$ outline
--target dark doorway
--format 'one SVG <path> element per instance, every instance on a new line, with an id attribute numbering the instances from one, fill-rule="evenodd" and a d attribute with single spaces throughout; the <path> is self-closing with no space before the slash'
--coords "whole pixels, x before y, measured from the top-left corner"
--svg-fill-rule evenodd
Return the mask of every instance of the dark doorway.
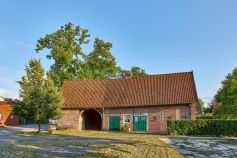
<path id="1" fill-rule="evenodd" d="M 87 110 L 83 113 L 83 117 L 85 125 L 86 126 L 84 126 L 86 130 L 102 130 L 102 120 L 101 116 L 98 111 L 94 110 Z"/>

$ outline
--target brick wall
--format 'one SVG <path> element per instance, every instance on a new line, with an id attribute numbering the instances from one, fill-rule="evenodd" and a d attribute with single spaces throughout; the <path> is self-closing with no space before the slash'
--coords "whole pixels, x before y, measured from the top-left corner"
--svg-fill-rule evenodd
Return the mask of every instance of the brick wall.
<path id="1" fill-rule="evenodd" d="M 196 119 L 196 104 L 195 103 L 190 105 L 191 107 L 191 119 L 194 120 Z"/>
<path id="2" fill-rule="evenodd" d="M 19 116 L 15 115 L 9 115 L 6 121 L 5 120 L 5 125 L 10 126 L 14 126 L 19 125 Z"/>
<path id="3" fill-rule="evenodd" d="M 175 120 L 182 119 L 195 119 L 196 113 L 196 108 L 195 104 L 190 104 L 192 105 L 180 105 L 158 106 L 139 107 L 129 108 L 106 108 L 104 109 L 103 120 L 103 125 L 102 129 L 107 130 L 109 130 L 109 117 L 113 116 L 117 116 L 120 117 L 120 127 L 122 128 L 125 124 L 129 125 L 130 129 L 133 130 L 133 114 L 136 113 L 147 113 L 147 128 L 148 132 L 153 132 L 166 131 L 167 129 L 167 120 L 171 119 Z M 59 124 L 62 126 L 69 126 L 70 128 L 79 130 L 83 129 L 83 118 L 79 115 L 84 112 L 82 111 L 84 110 L 74 109 L 63 109 L 63 117 L 59 120 Z M 131 115 L 131 122 L 129 123 L 124 123 L 123 120 L 123 114 L 127 114 Z"/>
<path id="4" fill-rule="evenodd" d="M 105 130 L 109 130 L 109 117 L 113 116 L 117 116 L 120 117 L 120 125 L 121 129 L 124 125 L 128 125 L 132 131 L 133 129 L 133 114 L 136 113 L 147 113 L 147 108 L 109 108 L 104 110 L 104 125 L 103 129 Z M 123 115 L 126 114 L 127 116 L 127 114 L 131 115 L 131 122 L 129 123 L 124 123 L 123 120 Z"/>
<path id="5" fill-rule="evenodd" d="M 63 128 L 66 127 L 64 128 L 79 129 L 79 112 L 81 112 L 77 109 L 63 109 L 63 113 L 62 117 L 59 121 L 59 125 Z"/>
<path id="6" fill-rule="evenodd" d="M 131 130 L 133 130 L 133 114 L 136 113 L 147 113 L 147 128 L 148 132 L 153 132 L 166 131 L 167 129 L 167 120 L 172 119 L 177 120 L 182 118 L 191 119 L 195 119 L 195 116 L 191 117 L 191 115 L 195 115 L 195 113 L 190 111 L 192 110 L 196 107 L 195 106 L 185 105 L 179 106 L 181 105 L 171 105 L 169 106 L 156 106 L 141 108 L 113 108 L 105 109 L 104 114 L 104 128 L 105 130 L 109 130 L 109 117 L 113 116 L 117 116 L 120 117 L 120 127 L 122 128 L 124 124 L 123 121 L 123 114 L 130 114 L 132 119 L 131 118 L 131 123 L 128 124 Z"/>
<path id="7" fill-rule="evenodd" d="M 162 111 L 163 111 L 162 107 L 151 107 L 153 108 L 148 108 L 148 131 L 153 132 L 162 131 L 162 120 L 163 122 Z"/>
<path id="8" fill-rule="evenodd" d="M 0 126 L 6 125 L 5 124 L 5 123 L 8 118 L 11 114 L 12 113 L 12 109 L 13 109 L 11 105 L 8 105 L 8 104 L 4 102 L 0 102 L 0 113 L 2 117 L 2 119 L 0 121 Z"/>

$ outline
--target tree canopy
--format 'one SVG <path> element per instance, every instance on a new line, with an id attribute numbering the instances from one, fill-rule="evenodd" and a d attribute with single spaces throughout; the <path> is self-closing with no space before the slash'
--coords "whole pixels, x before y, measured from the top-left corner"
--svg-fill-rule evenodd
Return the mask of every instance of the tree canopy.
<path id="1" fill-rule="evenodd" d="M 39 39 L 36 46 L 36 52 L 39 53 L 45 50 L 50 50 L 46 57 L 49 59 L 53 60 L 53 64 L 51 65 L 50 69 L 47 73 L 52 79 L 57 87 L 61 87 L 64 81 L 64 80 L 85 79 L 107 79 L 119 77 L 123 77 L 125 73 L 130 73 L 134 76 L 146 75 L 145 70 L 138 67 L 132 67 L 131 70 L 123 70 L 117 65 L 116 60 L 111 51 L 112 47 L 112 43 L 105 41 L 97 37 L 94 42 L 93 50 L 88 53 L 84 52 L 82 48 L 84 44 L 89 44 L 89 39 L 90 35 L 87 29 L 83 29 L 79 26 L 75 26 L 71 23 L 67 23 L 54 33 L 48 34 L 44 37 Z"/>
<path id="2" fill-rule="evenodd" d="M 135 77 L 147 75 L 147 74 L 144 69 L 141 68 L 136 66 L 134 66 L 129 70 L 127 70 L 119 68 L 119 70 L 117 76 L 117 77 L 121 78 L 125 76 L 126 74 L 130 74 Z"/>
<path id="3" fill-rule="evenodd" d="M 60 118 L 61 114 L 61 107 L 63 102 L 63 98 L 60 91 L 59 91 L 57 87 L 55 87 L 53 82 L 49 76 L 46 80 L 44 70 L 41 65 L 40 60 L 33 59 L 29 61 L 29 66 L 26 66 L 25 71 L 26 71 L 26 75 L 22 77 L 21 81 L 19 81 L 20 89 L 20 96 L 22 99 L 22 101 L 17 101 L 15 107 L 14 111 L 18 114 L 24 118 L 31 120 L 35 123 L 39 124 L 39 133 L 40 131 L 40 124 L 44 123 L 45 122 L 49 119 L 56 119 Z"/>
<path id="4" fill-rule="evenodd" d="M 57 86 L 61 86 L 62 85 L 64 80 L 70 80 L 77 79 L 79 75 L 82 62 L 86 55 L 85 54 L 82 50 L 82 45 L 90 43 L 89 42 L 88 37 L 91 37 L 90 36 L 87 29 L 81 29 L 80 26 L 75 26 L 71 23 L 69 23 L 64 26 L 63 26 L 58 30 L 55 32 L 51 34 L 47 34 L 45 37 L 41 38 L 37 41 L 36 48 L 36 52 L 38 53 L 47 48 L 50 52 L 46 55 L 48 59 L 52 59 L 54 62 L 49 71 L 48 74 L 53 80 L 54 82 Z"/>
<path id="5" fill-rule="evenodd" d="M 204 101 L 200 98 L 198 99 L 199 101 L 200 107 L 202 112 L 204 112 L 204 107 L 205 109 L 204 105 Z"/>
<path id="6" fill-rule="evenodd" d="M 215 101 L 220 105 L 218 109 L 216 111 L 215 109 L 214 116 L 215 118 L 230 119 L 237 119 L 237 68 L 235 68 L 231 73 L 227 75 L 225 80 L 223 82 L 222 80 L 222 85 L 215 96 Z"/>
<path id="7" fill-rule="evenodd" d="M 118 68 L 116 63 L 116 59 L 115 58 L 110 51 L 111 47 L 112 49 L 112 44 L 108 42 L 104 42 L 104 41 L 98 38 L 96 38 L 94 44 L 94 50 L 88 54 L 85 58 L 85 62 L 83 66 L 82 67 L 83 72 L 79 78 L 86 79 L 107 79 L 116 77 L 117 71 L 118 73 Z"/>
<path id="8" fill-rule="evenodd" d="M 4 101 L 5 102 L 9 104 L 14 106 L 18 100 L 18 99 L 9 98 L 3 97 L 2 97 Z"/>

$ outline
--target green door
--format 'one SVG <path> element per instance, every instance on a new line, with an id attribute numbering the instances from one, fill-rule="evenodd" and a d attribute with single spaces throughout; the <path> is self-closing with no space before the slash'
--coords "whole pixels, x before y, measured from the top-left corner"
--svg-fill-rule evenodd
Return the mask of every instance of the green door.
<path id="1" fill-rule="evenodd" d="M 110 117 L 109 120 L 109 129 L 112 130 L 120 130 L 120 117 Z"/>
<path id="2" fill-rule="evenodd" d="M 134 131 L 141 131 L 146 132 L 147 130 L 147 116 L 134 116 Z"/>

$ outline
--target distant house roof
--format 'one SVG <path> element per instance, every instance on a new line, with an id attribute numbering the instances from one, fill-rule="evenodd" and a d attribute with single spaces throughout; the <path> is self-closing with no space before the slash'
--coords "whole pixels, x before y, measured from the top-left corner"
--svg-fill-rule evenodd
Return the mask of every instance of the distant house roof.
<path id="1" fill-rule="evenodd" d="M 161 105 L 184 104 L 188 104 L 193 103 L 198 101 L 194 79 L 193 72 L 184 72 L 182 73 L 178 73 L 155 75 L 148 75 L 140 77 L 134 77 L 117 79 L 101 80 L 66 80 L 63 85 L 64 107 L 62 108 L 90 108 L 113 107 L 120 107 L 143 106 Z"/>
<path id="2" fill-rule="evenodd" d="M 0 101 L 0 113 L 1 115 L 0 126 L 4 124 L 8 117 L 12 112 L 13 109 L 11 105 L 7 104 L 6 102 Z"/>

